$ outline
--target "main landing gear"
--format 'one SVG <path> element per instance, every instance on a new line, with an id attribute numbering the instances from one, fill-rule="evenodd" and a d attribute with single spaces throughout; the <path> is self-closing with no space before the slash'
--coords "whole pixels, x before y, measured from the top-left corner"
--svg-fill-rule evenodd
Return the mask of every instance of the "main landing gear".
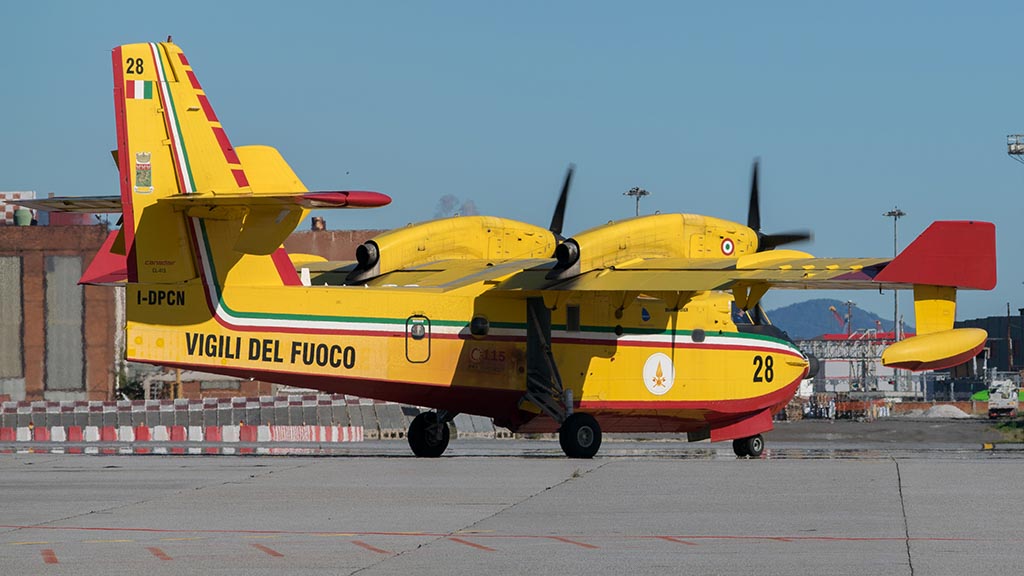
<path id="1" fill-rule="evenodd" d="M 410 424 L 407 434 L 407 439 L 414 454 L 419 457 L 436 458 L 441 456 L 447 448 L 450 438 L 450 430 L 448 424 L 456 415 L 445 411 L 424 412 L 417 415 Z"/>
<path id="2" fill-rule="evenodd" d="M 597 422 L 591 415 L 584 413 L 573 413 L 566 418 L 559 429 L 559 442 L 564 453 L 570 458 L 590 459 L 599 451 L 602 438 L 601 430 Z"/>
<path id="3" fill-rule="evenodd" d="M 741 458 L 748 457 L 756 459 L 760 457 L 764 450 L 764 438 L 759 434 L 751 437 L 733 440 L 733 448 L 736 455 Z"/>

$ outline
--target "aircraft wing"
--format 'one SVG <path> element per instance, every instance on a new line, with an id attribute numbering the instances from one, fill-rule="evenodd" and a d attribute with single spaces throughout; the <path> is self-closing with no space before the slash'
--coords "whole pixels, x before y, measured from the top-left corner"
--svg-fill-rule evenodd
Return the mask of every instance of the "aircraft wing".
<path id="1" fill-rule="evenodd" d="M 686 292 L 758 287 L 762 289 L 878 289 L 909 288 L 920 285 L 989 290 L 996 285 L 995 232 L 992 224 L 977 222 L 935 222 L 895 258 L 816 258 L 807 253 L 793 250 L 775 250 L 745 255 L 738 258 L 701 259 L 681 258 L 639 258 L 583 273 L 564 280 L 544 280 L 548 266 L 525 271 L 501 282 L 495 290 L 536 292 L 541 291 L 637 292 L 646 293 Z"/>

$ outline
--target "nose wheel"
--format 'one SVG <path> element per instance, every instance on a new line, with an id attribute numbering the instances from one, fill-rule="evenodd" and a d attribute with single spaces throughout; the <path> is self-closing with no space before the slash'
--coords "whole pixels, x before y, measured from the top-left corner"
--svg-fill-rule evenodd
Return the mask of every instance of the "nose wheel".
<path id="1" fill-rule="evenodd" d="M 559 430 L 559 441 L 564 453 L 570 458 L 590 459 L 599 451 L 602 436 L 600 427 L 595 419 L 591 415 L 584 413 L 573 413 L 566 418 Z"/>
<path id="2" fill-rule="evenodd" d="M 410 424 L 407 434 L 407 438 L 412 451 L 417 457 L 436 458 L 441 456 L 447 448 L 450 438 L 450 430 L 448 426 L 448 421 L 440 417 L 437 412 L 424 412 L 417 415 Z"/>
<path id="3" fill-rule="evenodd" d="M 755 458 L 759 458 L 762 454 L 764 450 L 764 438 L 759 434 L 754 436 L 740 439 L 733 440 L 733 448 L 736 455 L 741 458 L 746 457 Z"/>

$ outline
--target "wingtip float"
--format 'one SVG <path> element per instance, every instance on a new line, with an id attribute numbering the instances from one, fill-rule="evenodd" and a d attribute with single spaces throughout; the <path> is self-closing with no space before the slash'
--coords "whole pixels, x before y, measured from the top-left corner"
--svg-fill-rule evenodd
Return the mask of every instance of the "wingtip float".
<path id="1" fill-rule="evenodd" d="M 448 423 L 460 412 L 482 415 L 519 432 L 557 430 L 566 455 L 587 458 L 598 452 L 602 431 L 685 432 L 691 440 L 731 441 L 738 456 L 760 456 L 773 414 L 783 408 L 817 364 L 765 318 L 758 303 L 769 289 L 914 289 L 920 336 L 890 347 L 885 361 L 906 368 L 937 367 L 969 357 L 984 339 L 984 332 L 952 330 L 957 288 L 990 289 L 995 280 L 994 231 L 983 223 L 938 223 L 896 258 L 816 258 L 805 252 L 773 249 L 808 238 L 807 232 L 762 233 L 755 168 L 747 225 L 702 215 L 662 214 L 611 223 L 562 239 L 561 226 L 573 170 L 569 170 L 550 228 L 486 216 L 436 220 L 385 233 L 361 246 L 355 262 L 327 262 L 314 256 L 289 256 L 281 244 L 313 207 L 373 208 L 391 201 L 376 192 L 309 192 L 276 150 L 265 146 L 233 147 L 189 61 L 174 43 L 120 45 L 113 53 L 121 197 L 49 203 L 62 209 L 122 210 L 124 225 L 104 246 L 101 262 L 82 280 L 111 280 L 119 266 L 126 281 L 128 360 L 187 368 L 434 408 L 416 417 L 407 432 L 411 449 L 419 456 L 440 456 L 448 446 Z"/>

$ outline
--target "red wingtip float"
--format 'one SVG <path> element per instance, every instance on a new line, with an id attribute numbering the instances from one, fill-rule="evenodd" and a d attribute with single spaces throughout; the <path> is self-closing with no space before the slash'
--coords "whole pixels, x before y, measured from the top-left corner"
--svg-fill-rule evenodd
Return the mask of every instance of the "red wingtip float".
<path id="1" fill-rule="evenodd" d="M 816 364 L 765 317 L 758 302 L 770 289 L 913 289 L 919 335 L 890 347 L 884 359 L 888 365 L 917 369 L 944 366 L 970 358 L 984 341 L 984 331 L 953 329 L 956 289 L 991 289 L 995 284 L 994 226 L 979 222 L 937 222 L 896 258 L 819 258 L 780 246 L 809 239 L 809 232 L 762 233 L 755 169 L 747 225 L 702 215 L 660 214 L 605 224 L 564 239 L 561 229 L 572 172 L 568 173 L 549 229 L 498 217 L 472 216 L 430 221 L 387 232 L 358 247 L 356 262 L 327 262 L 310 255 L 290 257 L 281 244 L 312 208 L 375 208 L 391 202 L 387 195 L 363 191 L 309 192 L 275 148 L 231 144 L 187 58 L 170 42 L 119 46 L 113 57 L 122 197 L 109 199 L 35 201 L 33 208 L 124 211 L 124 235 L 110 238 L 82 281 L 107 281 L 127 275 L 127 359 L 256 379 L 433 408 L 415 417 L 408 431 L 409 444 L 417 456 L 440 456 L 448 446 L 450 422 L 459 411 L 485 416 L 515 431 L 557 431 L 565 454 L 586 459 L 598 453 L 602 431 L 685 432 L 691 440 L 732 441 L 736 455 L 759 457 L 774 413 L 782 409 Z"/>

